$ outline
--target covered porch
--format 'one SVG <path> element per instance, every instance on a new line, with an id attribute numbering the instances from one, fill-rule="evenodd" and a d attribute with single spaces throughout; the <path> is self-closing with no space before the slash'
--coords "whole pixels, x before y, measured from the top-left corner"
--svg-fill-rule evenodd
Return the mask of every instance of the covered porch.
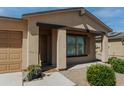
<path id="1" fill-rule="evenodd" d="M 54 68 L 58 70 L 62 70 L 65 69 L 70 66 L 76 64 L 80 64 L 88 62 L 91 62 L 96 60 L 95 51 L 95 36 L 99 36 L 98 35 L 102 36 L 102 62 L 106 62 L 108 59 L 108 42 L 107 33 L 106 33 L 103 31 L 95 31 L 83 29 L 75 27 L 64 26 L 62 25 L 53 24 L 41 23 L 37 23 L 37 25 L 39 29 L 39 36 L 38 41 L 39 39 L 38 46 L 39 46 L 38 53 L 38 64 L 43 64 L 41 65 L 45 68 L 52 69 Z M 84 47 L 85 48 L 80 51 L 84 51 L 82 52 L 76 52 L 76 53 L 74 56 L 73 53 L 68 52 L 68 45 L 69 47 L 67 40 L 68 42 L 68 36 L 70 35 L 75 35 L 72 37 L 76 37 L 75 36 L 80 38 L 80 36 L 83 36 L 83 38 L 85 37 L 86 39 L 83 44 L 85 44 Z M 71 55 L 68 54 L 70 53 Z M 74 38 L 73 39 L 74 41 Z M 77 41 L 77 38 L 76 39 Z M 76 46 L 77 48 L 77 45 Z"/>

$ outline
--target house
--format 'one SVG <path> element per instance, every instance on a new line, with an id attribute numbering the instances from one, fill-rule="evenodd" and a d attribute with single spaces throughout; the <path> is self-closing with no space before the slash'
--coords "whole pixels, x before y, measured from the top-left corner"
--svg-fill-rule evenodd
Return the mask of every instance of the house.
<path id="1" fill-rule="evenodd" d="M 108 43 L 109 53 L 109 57 L 116 57 L 122 59 L 124 59 L 124 32 L 111 32 L 109 33 L 108 34 Z M 99 59 L 101 59 L 101 55 L 102 57 L 101 52 L 101 43 L 100 39 L 101 41 L 100 36 L 98 39 L 97 37 L 96 43 L 97 41 L 96 46 L 96 57 Z"/>
<path id="2" fill-rule="evenodd" d="M 107 33 L 112 31 L 112 29 L 110 28 L 89 12 L 84 8 L 67 8 L 69 9 L 64 9 L 56 10 L 41 12 L 34 13 L 24 14 L 21 19 L 15 18 L 4 17 L 0 17 L 0 73 L 19 71 L 25 70 L 29 65 L 36 64 L 42 64 L 42 66 L 49 66 L 49 65 L 53 66 L 57 69 L 59 70 L 66 69 L 68 65 L 72 64 L 76 64 L 80 63 L 89 62 L 96 60 L 95 47 L 95 37 L 100 35 L 101 37 L 102 35 L 102 61 L 105 62 L 108 60 L 108 40 Z"/>

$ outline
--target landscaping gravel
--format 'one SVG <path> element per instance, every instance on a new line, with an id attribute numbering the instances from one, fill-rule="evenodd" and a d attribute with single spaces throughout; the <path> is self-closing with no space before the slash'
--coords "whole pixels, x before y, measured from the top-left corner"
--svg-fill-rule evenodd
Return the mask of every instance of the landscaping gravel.
<path id="1" fill-rule="evenodd" d="M 86 74 L 88 66 L 85 66 L 81 65 L 77 67 L 73 67 L 73 69 L 65 70 L 66 71 L 61 71 L 61 73 L 73 82 L 77 85 L 80 86 L 90 86 L 87 81 Z M 116 85 L 119 86 L 124 86 L 124 74 L 116 73 Z"/>

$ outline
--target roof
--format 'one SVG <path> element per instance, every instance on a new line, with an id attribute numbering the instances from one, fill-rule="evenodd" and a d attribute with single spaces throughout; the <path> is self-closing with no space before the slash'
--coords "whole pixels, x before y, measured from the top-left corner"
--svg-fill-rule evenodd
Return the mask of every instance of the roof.
<path id="1" fill-rule="evenodd" d="M 79 11 L 77 10 L 82 11 L 83 9 L 84 13 L 85 13 L 95 20 L 97 22 L 103 26 L 108 29 L 109 32 L 113 31 L 112 30 L 110 27 L 105 24 L 99 19 L 94 15 L 84 8 L 82 7 L 79 7 L 75 8 L 67 8 L 54 10 L 45 11 L 32 13 L 23 14 L 24 19 L 25 17 L 29 17 L 39 15 L 43 15 L 53 13 L 59 12 L 72 11 Z"/>
<path id="2" fill-rule="evenodd" d="M 82 7 L 79 7 L 75 8 L 67 8 L 61 9 L 51 10 L 38 12 L 31 13 L 23 14 L 23 17 L 28 16 L 32 16 L 37 15 L 41 14 L 40 15 L 44 14 L 43 15 L 45 14 L 57 12 L 70 11 L 80 10 Z M 84 8 L 83 7 L 83 9 L 84 9 Z"/>
<path id="3" fill-rule="evenodd" d="M 124 39 L 124 32 L 112 32 L 108 33 L 109 40 L 110 39 Z"/>
<path id="4" fill-rule="evenodd" d="M 15 20 L 19 21 L 23 19 L 19 18 L 16 18 L 12 17 L 0 16 L 0 19 L 4 19 Z"/>
<path id="5" fill-rule="evenodd" d="M 112 32 L 108 33 L 108 39 L 111 40 L 124 39 L 124 32 Z M 97 36 L 96 39 L 97 41 L 101 40 L 101 36 Z"/>

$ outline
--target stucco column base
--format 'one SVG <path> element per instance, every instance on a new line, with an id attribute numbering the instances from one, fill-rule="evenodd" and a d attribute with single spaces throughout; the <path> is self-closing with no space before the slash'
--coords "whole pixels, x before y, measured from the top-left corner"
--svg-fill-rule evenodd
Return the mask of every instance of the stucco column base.
<path id="1" fill-rule="evenodd" d="M 108 60 L 108 38 L 107 34 L 104 34 L 102 37 L 102 62 L 107 62 Z"/>

